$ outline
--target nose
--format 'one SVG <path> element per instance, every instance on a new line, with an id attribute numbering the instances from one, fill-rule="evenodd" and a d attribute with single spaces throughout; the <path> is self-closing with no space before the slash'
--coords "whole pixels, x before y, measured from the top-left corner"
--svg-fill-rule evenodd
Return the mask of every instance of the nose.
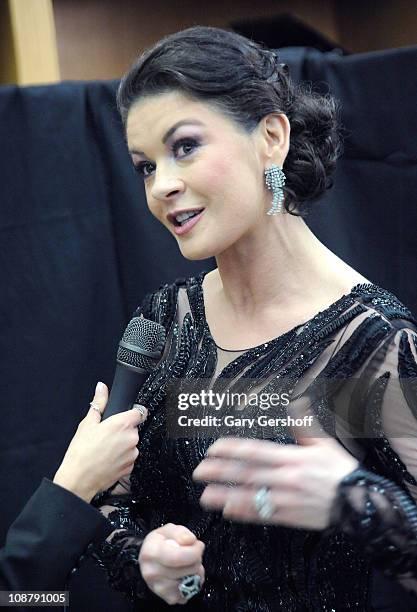
<path id="1" fill-rule="evenodd" d="M 157 200 L 162 201 L 171 200 L 184 191 L 184 183 L 177 175 L 170 173 L 166 170 L 159 170 L 156 170 L 151 192 L 152 197 Z"/>

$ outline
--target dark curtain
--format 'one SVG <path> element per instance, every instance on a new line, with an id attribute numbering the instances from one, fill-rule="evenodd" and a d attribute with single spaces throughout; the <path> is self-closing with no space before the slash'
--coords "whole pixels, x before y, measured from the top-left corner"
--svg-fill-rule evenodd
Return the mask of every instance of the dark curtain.
<path id="1" fill-rule="evenodd" d="M 165 282 L 213 267 L 213 261 L 190 262 L 182 258 L 174 241 L 148 212 L 141 183 L 132 170 L 115 104 L 116 82 L 70 82 L 57 85 L 20 88 L 14 86 L 0 87 L 0 140 L 1 144 L 0 229 L 1 419 L 0 437 L 1 542 L 7 529 L 43 476 L 52 478 L 80 419 L 84 416 L 98 379 L 111 385 L 117 343 L 130 316 L 145 294 Z M 348 56 L 302 48 L 282 49 L 281 56 L 294 78 L 313 81 L 315 86 L 338 97 L 342 106 L 341 117 L 345 127 L 345 154 L 338 167 L 334 188 L 318 203 L 308 222 L 321 241 L 369 279 L 391 290 L 417 313 L 416 253 L 417 131 L 417 48 L 411 48 Z M 119 594 L 109 590 L 100 571 L 88 563 L 70 579 L 71 611 L 132 610 L 132 606 Z"/>

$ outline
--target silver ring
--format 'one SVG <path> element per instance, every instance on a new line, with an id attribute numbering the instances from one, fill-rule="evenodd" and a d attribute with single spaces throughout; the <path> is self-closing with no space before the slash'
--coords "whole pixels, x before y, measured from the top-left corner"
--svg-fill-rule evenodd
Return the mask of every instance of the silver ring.
<path id="1" fill-rule="evenodd" d="M 276 508 L 272 502 L 271 498 L 271 494 L 269 488 L 265 487 L 261 487 L 257 492 L 254 497 L 254 504 L 259 516 L 263 519 L 268 519 L 272 517 L 276 510 Z"/>
<path id="2" fill-rule="evenodd" d="M 94 402 L 93 400 L 91 403 L 90 401 L 90 407 L 94 409 L 95 411 L 99 412 L 100 415 L 102 415 L 102 413 L 100 409 Z"/>
<path id="3" fill-rule="evenodd" d="M 134 403 L 133 408 L 138 410 L 141 415 L 144 416 L 145 414 L 145 407 L 139 404 L 135 404 Z"/>
<path id="4" fill-rule="evenodd" d="M 187 600 L 191 599 L 195 595 L 199 593 L 201 589 L 201 577 L 195 573 L 194 575 L 190 575 L 182 577 L 178 586 L 180 592 L 183 597 Z"/>

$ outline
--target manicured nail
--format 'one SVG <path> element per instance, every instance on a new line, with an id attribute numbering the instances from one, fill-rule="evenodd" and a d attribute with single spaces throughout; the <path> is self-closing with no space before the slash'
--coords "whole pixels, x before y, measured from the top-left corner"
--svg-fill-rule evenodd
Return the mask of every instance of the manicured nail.
<path id="1" fill-rule="evenodd" d="M 103 394 L 105 390 L 105 386 L 102 382 L 98 382 L 96 386 L 95 393 L 95 394 L 100 395 L 102 395 Z"/>
<path id="2" fill-rule="evenodd" d="M 134 404 L 133 407 L 133 408 L 138 410 L 142 416 L 146 419 L 148 415 L 148 411 L 146 407 L 142 405 L 138 404 Z"/>

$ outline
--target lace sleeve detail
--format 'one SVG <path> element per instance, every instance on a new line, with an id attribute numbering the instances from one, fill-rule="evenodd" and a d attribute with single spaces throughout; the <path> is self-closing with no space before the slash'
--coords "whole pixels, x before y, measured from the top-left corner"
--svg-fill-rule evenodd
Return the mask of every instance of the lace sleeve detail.
<path id="1" fill-rule="evenodd" d="M 91 502 L 109 521 L 114 529 L 104 541 L 90 549 L 90 555 L 97 564 L 106 572 L 109 585 L 116 590 L 120 591 L 132 601 L 148 596 L 150 592 L 141 575 L 138 560 L 140 549 L 143 541 L 148 532 L 146 525 L 136 514 L 135 504 L 130 493 L 129 480 L 124 478 L 112 488 L 95 496 Z"/>
<path id="2" fill-rule="evenodd" d="M 403 586 L 417 594 L 417 509 L 415 504 L 405 491 L 387 479 L 360 467 L 344 478 L 340 484 L 332 513 L 332 523 L 360 544 L 374 566 L 388 576 L 396 578 Z"/>
<path id="3" fill-rule="evenodd" d="M 417 415 L 417 364 L 417 335 L 413 329 L 400 328 L 400 323 L 379 346 L 363 369 L 360 377 L 361 401 L 356 393 L 350 407 L 355 411 L 355 424 L 361 423 L 362 438 L 360 442 L 364 452 L 360 467 L 343 479 L 339 486 L 332 514 L 332 523 L 356 541 L 370 559 L 373 566 L 397 581 L 411 593 L 417 602 Z"/>

